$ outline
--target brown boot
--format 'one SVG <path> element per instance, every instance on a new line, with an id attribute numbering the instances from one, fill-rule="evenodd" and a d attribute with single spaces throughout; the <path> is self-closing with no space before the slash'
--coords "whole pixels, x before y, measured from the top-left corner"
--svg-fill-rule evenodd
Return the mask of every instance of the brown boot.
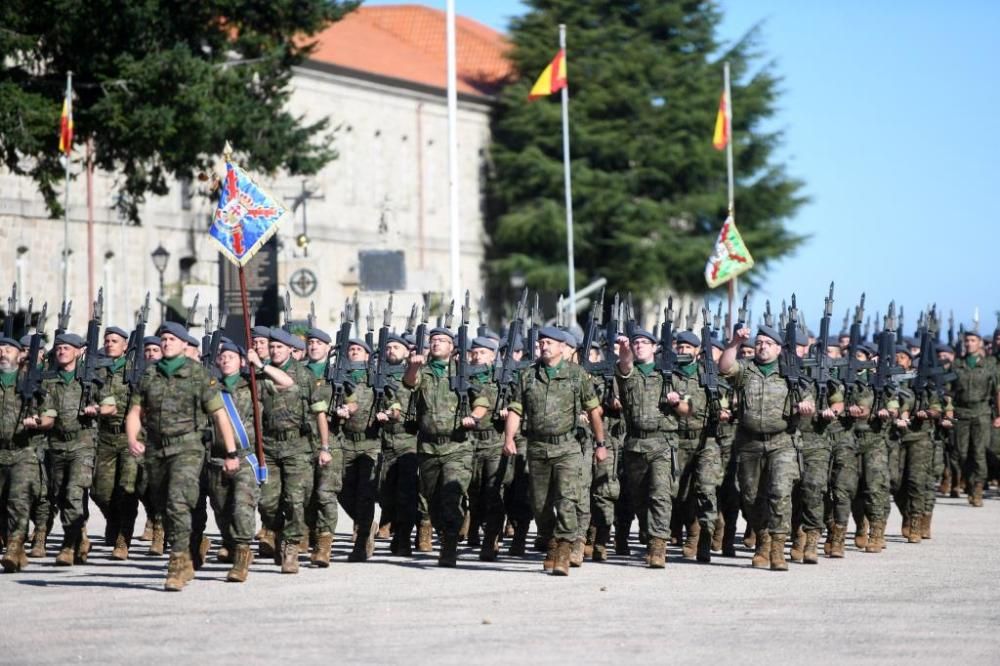
<path id="1" fill-rule="evenodd" d="M 923 514 L 910 514 L 907 538 L 907 542 L 910 543 L 919 544 L 922 539 L 922 530 Z"/>
<path id="2" fill-rule="evenodd" d="M 150 556 L 162 556 L 165 551 L 165 531 L 162 524 L 154 523 L 153 531 L 147 553 Z"/>
<path id="3" fill-rule="evenodd" d="M 790 550 L 789 559 L 793 562 L 802 563 L 806 539 L 805 533 L 800 526 L 794 536 Z"/>
<path id="4" fill-rule="evenodd" d="M 151 541 L 153 533 L 153 521 L 149 518 L 147 518 L 145 524 L 142 534 L 139 536 L 138 540 L 147 542 Z"/>
<path id="5" fill-rule="evenodd" d="M 908 539 L 910 534 L 910 525 L 911 523 L 910 516 L 906 514 L 902 514 L 901 527 L 900 533 L 902 537 Z"/>
<path id="6" fill-rule="evenodd" d="M 543 561 L 543 571 L 547 573 L 551 573 L 555 564 L 556 556 L 558 548 L 558 543 L 554 538 L 548 540 L 548 544 L 545 557 Z"/>
<path id="7" fill-rule="evenodd" d="M 831 545 L 830 558 L 844 558 L 844 547 L 846 532 L 846 525 L 833 524 L 831 528 Z"/>
<path id="8" fill-rule="evenodd" d="M 192 568 L 196 571 L 200 570 L 204 564 L 211 546 L 211 541 L 207 536 L 203 535 L 196 545 L 192 543 L 191 552 L 191 560 Z"/>
<path id="9" fill-rule="evenodd" d="M 941 482 L 939 486 L 938 492 L 943 495 L 950 495 L 952 488 L 952 483 L 951 474 L 949 469 L 945 469 Z"/>
<path id="10" fill-rule="evenodd" d="M 552 570 L 552 575 L 563 576 L 569 576 L 570 558 L 573 545 L 569 540 L 559 540 L 555 555 L 555 561 Z"/>
<path id="11" fill-rule="evenodd" d="M 216 553 L 215 561 L 218 563 L 232 564 L 234 561 L 234 551 L 224 544 L 219 547 Z"/>
<path id="12" fill-rule="evenodd" d="M 571 543 L 570 557 L 569 562 L 572 567 L 577 568 L 582 566 L 585 555 L 585 540 L 582 538 L 578 538 Z"/>
<path id="13" fill-rule="evenodd" d="M 391 539 L 392 535 L 392 527 L 391 523 L 384 523 L 386 524 L 379 525 L 376 537 L 381 540 L 387 540 Z"/>
<path id="14" fill-rule="evenodd" d="M 872 522 L 871 533 L 869 537 L 868 542 L 865 548 L 865 553 L 880 553 L 883 548 L 883 542 L 885 525 L 884 521 L 877 520 Z"/>
<path id="15" fill-rule="evenodd" d="M 855 546 L 860 550 L 865 550 L 869 542 L 869 535 L 870 525 L 868 519 L 864 518 L 860 524 L 856 525 L 856 530 L 854 540 Z"/>
<path id="16" fill-rule="evenodd" d="M 441 538 L 438 565 L 440 567 L 453 568 L 457 567 L 457 548 L 458 540 L 456 536 L 441 535 Z"/>
<path id="17" fill-rule="evenodd" d="M 271 530 L 267 528 L 261 528 L 258 538 L 258 556 L 264 558 L 273 557 L 275 553 L 275 533 Z"/>
<path id="18" fill-rule="evenodd" d="M 974 485 L 969 500 L 972 507 L 983 507 L 983 502 L 984 486 L 983 482 L 977 481 Z"/>
<path id="19" fill-rule="evenodd" d="M 329 567 L 333 535 L 327 531 L 317 534 L 316 543 L 311 553 L 310 559 L 311 565 L 321 568 L 325 568 Z"/>
<path id="20" fill-rule="evenodd" d="M 771 535 L 766 531 L 761 531 L 759 534 L 755 534 L 755 552 L 752 558 L 752 567 L 755 568 L 765 569 L 769 567 L 770 561 Z"/>
<path id="21" fill-rule="evenodd" d="M 74 552 L 74 563 L 79 564 L 86 564 L 91 548 L 91 541 L 90 541 L 86 531 L 86 524 L 84 524 Z"/>
<path id="22" fill-rule="evenodd" d="M 299 542 L 290 543 L 286 542 L 282 546 L 281 574 L 297 574 L 299 571 L 298 557 L 299 553 Z"/>
<path id="23" fill-rule="evenodd" d="M 666 540 L 652 536 L 647 547 L 647 563 L 650 568 L 659 569 L 665 568 L 666 560 Z"/>
<path id="24" fill-rule="evenodd" d="M 5 551 L 0 563 L 6 573 L 14 573 L 20 571 L 27 566 L 28 560 L 24 550 L 24 535 L 19 533 L 10 537 L 7 543 Z"/>
<path id="25" fill-rule="evenodd" d="M 46 555 L 46 543 L 47 531 L 43 528 L 36 528 L 36 529 L 32 536 L 31 549 L 28 555 L 33 558 L 44 558 Z"/>
<path id="26" fill-rule="evenodd" d="M 309 532 L 307 529 L 298 543 L 300 553 L 304 553 L 309 552 L 310 548 L 310 539 Z"/>
<path id="27" fill-rule="evenodd" d="M 756 542 L 757 534 L 750 528 L 749 523 L 745 529 L 743 540 L 743 543 L 746 548 L 751 549 L 756 549 Z"/>
<path id="28" fill-rule="evenodd" d="M 712 544 L 714 543 L 714 536 L 712 532 L 705 527 L 702 527 L 699 537 L 696 556 L 697 561 L 701 563 L 711 563 Z"/>
<path id="29" fill-rule="evenodd" d="M 823 548 L 825 556 L 830 557 L 832 551 L 833 537 L 833 523 L 827 523 L 826 539 L 825 539 Z"/>
<path id="30" fill-rule="evenodd" d="M 593 556 L 594 546 L 596 538 L 596 534 L 597 528 L 592 523 L 588 528 L 586 536 L 586 540 L 584 546 L 584 557 L 589 558 Z"/>
<path id="31" fill-rule="evenodd" d="M 773 571 L 788 571 L 788 565 L 784 556 L 784 546 L 787 535 L 779 533 L 771 536 L 770 551 L 770 569 Z"/>
<path id="32" fill-rule="evenodd" d="M 237 582 L 241 583 L 246 581 L 248 574 L 249 568 L 253 558 L 251 549 L 248 544 L 239 544 L 234 547 L 232 567 L 227 574 L 226 580 L 229 582 Z"/>
<path id="33" fill-rule="evenodd" d="M 695 521 L 686 526 L 686 536 L 682 548 L 682 554 L 684 559 L 693 561 L 696 557 L 701 528 L 700 524 Z"/>
<path id="34" fill-rule="evenodd" d="M 931 521 L 933 513 L 929 512 L 924 514 L 921 529 L 921 535 L 922 539 L 928 540 L 932 538 L 931 533 Z"/>
<path id="35" fill-rule="evenodd" d="M 128 559 L 128 554 L 129 544 L 124 534 L 120 533 L 116 536 L 115 545 L 110 557 L 113 560 L 123 561 Z"/>
<path id="36" fill-rule="evenodd" d="M 194 577 L 194 573 L 189 553 L 184 552 L 180 553 L 171 553 L 168 565 L 168 571 L 164 586 L 165 591 L 180 591 Z"/>
<path id="37" fill-rule="evenodd" d="M 592 559 L 596 562 L 602 562 L 607 560 L 607 544 L 610 537 L 610 526 L 601 526 L 596 529 Z"/>
<path id="38" fill-rule="evenodd" d="M 725 532 L 725 521 L 723 516 L 720 511 L 717 515 L 714 526 L 711 544 L 711 550 L 714 552 L 720 552 L 723 548 L 723 539 Z"/>
<path id="39" fill-rule="evenodd" d="M 459 531 L 458 536 L 458 541 L 460 542 L 465 540 L 468 536 L 470 529 L 470 525 L 471 517 L 469 511 L 465 511 L 462 524 Z"/>
<path id="40" fill-rule="evenodd" d="M 55 560 L 55 564 L 58 566 L 71 566 L 74 564 L 75 554 L 75 548 L 71 546 L 63 546 L 60 550 Z"/>
<path id="41" fill-rule="evenodd" d="M 432 552 L 433 548 L 432 543 L 432 524 L 428 521 L 423 521 L 418 525 L 417 542 L 417 548 L 418 552 Z"/>
<path id="42" fill-rule="evenodd" d="M 817 550 L 820 533 L 818 529 L 816 530 L 810 530 L 805 533 L 805 544 L 802 562 L 806 564 L 818 564 L 818 554 Z"/>

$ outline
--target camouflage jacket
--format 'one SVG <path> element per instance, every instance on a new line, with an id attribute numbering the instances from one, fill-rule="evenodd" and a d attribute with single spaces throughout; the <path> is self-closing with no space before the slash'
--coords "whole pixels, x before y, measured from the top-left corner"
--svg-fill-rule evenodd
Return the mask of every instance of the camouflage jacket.
<path id="1" fill-rule="evenodd" d="M 7 449 L 22 448 L 29 445 L 31 440 L 30 433 L 20 426 L 20 420 L 34 413 L 29 404 L 22 409 L 23 403 L 16 390 L 17 378 L 16 373 L 10 373 L 0 379 L 0 449 Z"/>
<path id="2" fill-rule="evenodd" d="M 41 408 L 41 415 L 54 418 L 56 423 L 49 432 L 49 447 L 58 450 L 71 450 L 80 446 L 89 446 L 95 444 L 94 435 L 97 420 L 81 414 L 83 387 L 82 383 L 75 375 L 68 381 L 63 378 L 62 373 L 57 373 L 57 377 L 51 377 L 43 380 L 43 390 L 45 394 Z"/>
<path id="3" fill-rule="evenodd" d="M 969 362 L 970 356 L 958 358 L 951 365 L 951 371 L 957 375 L 956 379 L 952 381 L 951 386 L 956 418 L 975 416 L 989 413 L 989 401 L 996 395 L 998 384 L 998 362 L 993 356 L 979 357 L 974 366 L 970 367 Z"/>
<path id="4" fill-rule="evenodd" d="M 100 405 L 111 405 L 116 407 L 116 414 L 98 417 L 98 427 L 100 431 L 111 431 L 122 432 L 123 425 L 129 399 L 129 388 L 126 382 L 125 369 L 125 360 L 122 356 L 120 361 L 111 367 L 101 368 L 100 371 L 103 384 L 97 394 L 97 400 Z M 120 365 L 116 370 L 115 365 Z"/>
<path id="5" fill-rule="evenodd" d="M 775 434 L 783 432 L 792 432 L 795 428 L 797 419 L 793 415 L 787 382 L 778 372 L 777 361 L 773 365 L 773 370 L 766 374 L 753 359 L 740 359 L 728 373 L 722 373 L 730 382 L 739 394 L 738 424 L 741 429 L 754 434 Z"/>
<path id="6" fill-rule="evenodd" d="M 192 447 L 203 448 L 200 432 L 208 426 L 210 415 L 223 407 L 219 383 L 201 364 L 188 360 L 170 376 L 157 363 L 147 367 L 137 395 L 133 397 L 134 404 L 141 406 L 148 442 L 155 446 L 164 446 L 172 444 L 167 440 L 184 439 L 186 444 Z"/>
<path id="7" fill-rule="evenodd" d="M 616 366 L 616 373 L 623 410 L 623 417 L 626 427 L 626 438 L 644 437 L 643 433 L 658 431 L 676 431 L 678 427 L 677 418 L 667 408 L 666 402 L 662 402 L 664 381 L 662 375 L 652 366 L 647 373 L 638 365 L 634 365 L 628 374 L 623 374 Z"/>
<path id="8" fill-rule="evenodd" d="M 285 437 L 290 435 L 294 438 L 297 430 L 298 436 L 311 438 L 313 432 L 310 413 L 327 411 L 323 391 L 324 380 L 316 378 L 310 370 L 291 358 L 281 369 L 289 375 L 294 382 L 293 386 L 280 390 L 272 383 L 265 383 L 260 395 L 263 407 L 263 432 L 265 440 L 273 441 L 276 436 Z"/>
<path id="9" fill-rule="evenodd" d="M 538 437 L 557 437 L 574 434 L 581 412 L 592 410 L 600 406 L 588 374 L 578 365 L 569 361 L 562 361 L 554 368 L 548 368 L 539 360 L 519 375 L 508 409 L 520 415 L 524 420 L 524 429 L 528 440 Z"/>

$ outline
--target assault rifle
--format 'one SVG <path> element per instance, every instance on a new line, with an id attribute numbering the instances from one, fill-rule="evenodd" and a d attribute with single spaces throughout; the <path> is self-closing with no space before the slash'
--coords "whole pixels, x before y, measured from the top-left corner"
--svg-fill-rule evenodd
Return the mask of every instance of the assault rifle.
<path id="1" fill-rule="evenodd" d="M 190 329 L 195 324 L 195 320 L 199 299 L 199 294 L 196 292 L 191 306 L 188 310 L 184 324 L 186 329 Z"/>
<path id="2" fill-rule="evenodd" d="M 672 389 L 673 372 L 677 362 L 677 355 L 673 347 L 673 326 L 674 322 L 673 297 L 668 295 L 668 302 L 664 312 L 664 318 L 659 332 L 660 340 L 660 352 L 657 362 L 656 369 L 661 374 L 662 382 L 660 401 L 665 401 L 667 395 Z"/>
<path id="3" fill-rule="evenodd" d="M 896 386 L 895 376 L 903 373 L 902 369 L 895 363 L 896 322 L 894 301 L 889 304 L 888 312 L 884 320 L 884 326 L 878 341 L 878 356 L 875 371 L 869 378 L 871 387 L 874 393 L 874 404 L 871 412 L 876 413 L 881 409 L 888 392 L 895 390 Z"/>
<path id="4" fill-rule="evenodd" d="M 865 294 L 862 293 L 859 304 L 855 309 L 855 315 L 850 328 L 848 346 L 844 365 L 842 366 L 840 378 L 845 388 L 845 398 L 849 399 L 861 382 L 861 371 L 874 367 L 871 361 L 862 361 L 857 358 L 857 354 L 863 341 L 862 332 L 862 322 L 864 318 Z"/>
<path id="5" fill-rule="evenodd" d="M 378 337 L 377 348 L 369 358 L 368 371 L 368 382 L 374 394 L 374 403 L 377 407 L 383 402 L 386 390 L 390 385 L 390 376 L 388 371 L 387 350 L 388 340 L 390 333 L 392 314 L 393 294 L 389 293 L 387 305 L 383 313 L 383 320 Z"/>
<path id="6" fill-rule="evenodd" d="M 202 363 L 205 368 L 210 368 L 214 365 L 211 351 L 213 312 L 213 308 L 211 304 L 208 307 L 206 317 L 204 321 L 204 333 L 201 342 L 201 359 Z"/>
<path id="7" fill-rule="evenodd" d="M 103 312 L 103 287 L 98 292 L 97 300 L 93 303 L 93 314 L 88 323 L 86 342 L 86 350 L 82 369 L 77 373 L 82 385 L 80 405 L 81 410 L 95 402 L 94 389 L 103 385 L 103 381 L 97 373 L 97 369 L 109 365 L 100 358 L 101 344 L 100 338 Z"/>
<path id="8" fill-rule="evenodd" d="M 420 324 L 416 327 L 415 340 L 415 352 L 420 355 L 424 354 L 424 350 L 427 345 L 427 333 L 429 317 L 429 297 L 426 293 L 424 296 Z"/>
<path id="9" fill-rule="evenodd" d="M 710 342 L 712 333 L 712 328 L 709 322 L 709 311 L 707 303 L 702 311 L 703 323 L 701 334 L 702 343 L 701 364 L 701 371 L 699 375 L 699 384 L 705 391 L 707 402 L 707 421 L 706 426 L 713 436 L 717 436 L 722 408 L 721 400 L 722 394 L 717 365 L 713 356 Z"/>
<path id="10" fill-rule="evenodd" d="M 808 364 L 810 376 L 816 387 L 817 403 L 817 410 L 822 410 L 826 406 L 830 382 L 832 378 L 832 369 L 837 363 L 828 356 L 828 340 L 834 300 L 834 283 L 831 282 L 829 293 L 824 302 L 824 312 L 820 325 L 819 337 L 813 346 Z"/>
<path id="11" fill-rule="evenodd" d="M 802 400 L 801 390 L 802 386 L 802 368 L 801 361 L 796 352 L 796 342 L 798 334 L 798 314 L 796 306 L 796 298 L 794 293 L 791 298 L 791 304 L 785 315 L 786 321 L 783 333 L 783 341 L 779 355 L 779 373 L 786 381 L 790 401 L 794 406 Z"/>
<path id="12" fill-rule="evenodd" d="M 335 357 L 332 362 L 328 362 L 326 378 L 333 388 L 333 395 L 328 412 L 332 414 L 344 404 L 347 391 L 353 387 L 350 376 L 351 371 L 348 352 L 350 346 L 351 330 L 353 323 L 353 308 L 349 299 L 345 304 L 340 328 L 336 336 Z"/>
<path id="13" fill-rule="evenodd" d="M 477 315 L 479 323 L 476 334 L 478 336 L 485 336 L 488 331 L 488 327 L 485 315 L 485 297 L 481 296 L 478 302 Z"/>
<path id="14" fill-rule="evenodd" d="M 468 336 L 468 330 L 470 318 L 469 292 L 466 291 L 464 304 L 461 309 L 461 321 L 458 331 L 456 347 L 457 351 L 456 358 L 455 372 L 449 379 L 449 388 L 458 395 L 459 405 L 456 414 L 456 429 L 458 429 L 462 418 L 469 415 L 470 411 L 469 391 L 471 387 L 469 380 L 470 376 L 469 366 L 467 358 Z"/>
<path id="15" fill-rule="evenodd" d="M 42 397 L 42 368 L 38 361 L 38 357 L 44 332 L 44 324 L 47 312 L 47 302 L 43 306 L 38 318 L 35 330 L 30 339 L 28 354 L 26 358 L 26 369 L 17 385 L 17 393 L 22 401 L 22 405 L 26 405 Z M 30 322 L 31 310 L 29 305 L 28 320 Z"/>
<path id="16" fill-rule="evenodd" d="M 7 304 L 7 311 L 4 323 L 3 336 L 9 338 L 13 338 L 14 332 L 14 319 L 18 306 L 17 283 L 15 282 L 12 287 L 11 295 L 8 299 Z"/>
<path id="17" fill-rule="evenodd" d="M 142 378 L 146 369 L 146 362 L 143 343 L 145 335 L 145 329 L 148 318 L 150 303 L 150 293 L 147 292 L 143 306 L 136 312 L 136 323 L 130 338 L 130 343 L 126 351 L 126 360 L 125 381 L 129 389 L 124 415 L 127 414 L 131 406 L 133 397 L 139 390 Z"/>
<path id="18" fill-rule="evenodd" d="M 529 364 L 533 363 L 537 360 L 536 351 L 538 344 L 538 334 L 542 315 L 539 302 L 539 297 L 536 291 L 534 296 L 533 305 L 529 311 L 526 326 L 528 330 L 527 339 L 525 343 L 524 356 L 527 360 Z"/>
<path id="19" fill-rule="evenodd" d="M 526 287 L 516 306 L 513 320 L 508 326 L 506 338 L 506 344 L 500 363 L 495 365 L 493 377 L 498 387 L 497 398 L 493 409 L 494 418 L 498 418 L 501 411 L 506 408 L 509 401 L 512 388 L 517 378 L 517 372 L 521 365 L 514 357 L 516 343 L 523 338 L 524 319 L 527 308 L 528 292 Z"/>
<path id="20" fill-rule="evenodd" d="M 956 374 L 952 371 L 947 371 L 941 366 L 934 347 L 938 326 L 935 308 L 931 308 L 918 333 L 920 337 L 920 352 L 917 372 L 911 385 L 916 397 L 916 411 L 927 409 L 927 392 L 933 392 L 939 400 L 944 401 L 946 383 L 956 378 Z"/>

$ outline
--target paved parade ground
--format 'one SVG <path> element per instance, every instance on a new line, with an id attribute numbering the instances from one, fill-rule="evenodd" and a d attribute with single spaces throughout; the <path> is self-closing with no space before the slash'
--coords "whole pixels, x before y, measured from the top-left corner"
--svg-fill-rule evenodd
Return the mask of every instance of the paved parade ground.
<path id="1" fill-rule="evenodd" d="M 49 557 L 19 574 L 0 576 L 0 643 L 5 664 L 65 663 L 371 663 L 629 663 L 768 664 L 813 662 L 990 664 L 1000 662 L 1000 498 L 990 493 L 983 509 L 971 509 L 964 500 L 940 499 L 934 515 L 933 540 L 910 546 L 900 538 L 898 513 L 890 521 L 887 550 L 880 555 L 862 554 L 849 545 L 846 558 L 812 566 L 791 564 L 789 573 L 750 570 L 750 553 L 740 547 L 737 559 L 715 557 L 709 566 L 682 561 L 673 547 L 665 571 L 646 570 L 637 555 L 573 569 L 567 579 L 542 574 L 540 554 L 482 564 L 470 549 L 460 547 L 459 569 L 438 569 L 435 553 L 404 560 L 389 556 L 387 542 L 378 542 L 375 558 L 367 563 L 347 564 L 350 521 L 343 516 L 332 566 L 324 571 L 304 565 L 299 575 L 281 575 L 273 564 L 255 563 L 245 585 L 223 582 L 228 565 L 208 563 L 181 593 L 162 592 L 167 559 L 137 555 L 127 562 L 113 562 L 99 537 L 104 525 L 94 508 L 89 531 L 96 544 L 87 565 L 56 569 L 53 563 L 57 541 L 49 538 Z M 145 552 L 146 544 L 137 542 L 135 552 Z"/>

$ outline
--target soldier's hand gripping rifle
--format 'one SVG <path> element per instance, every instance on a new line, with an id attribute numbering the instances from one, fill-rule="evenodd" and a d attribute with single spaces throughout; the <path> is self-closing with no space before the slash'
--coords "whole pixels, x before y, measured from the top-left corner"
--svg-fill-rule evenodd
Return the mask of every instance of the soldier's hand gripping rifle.
<path id="1" fill-rule="evenodd" d="M 347 391 L 352 388 L 350 363 L 348 355 L 354 312 L 351 302 L 347 300 L 345 304 L 340 328 L 337 333 L 334 351 L 335 359 L 327 364 L 327 373 L 326 378 L 333 388 L 333 394 L 328 412 L 331 416 L 344 404 Z"/>
<path id="2" fill-rule="evenodd" d="M 796 352 L 796 344 L 798 333 L 798 314 L 796 306 L 796 298 L 794 293 L 791 298 L 791 304 L 787 311 L 785 327 L 783 333 L 783 341 L 779 355 L 779 373 L 786 381 L 790 401 L 793 406 L 802 401 L 802 368 L 801 361 Z"/>
<path id="3" fill-rule="evenodd" d="M 873 415 L 883 408 L 889 394 L 894 393 L 896 389 L 895 375 L 902 374 L 902 369 L 895 362 L 896 327 L 895 306 L 894 300 L 889 306 L 888 312 L 884 320 L 884 326 L 878 341 L 878 356 L 875 371 L 870 377 L 870 384 L 874 394 Z"/>
<path id="4" fill-rule="evenodd" d="M 664 312 L 664 318 L 659 332 L 660 340 L 660 353 L 655 367 L 662 377 L 662 383 L 660 399 L 661 403 L 665 402 L 667 394 L 673 390 L 673 375 L 677 362 L 677 355 L 673 347 L 673 331 L 674 317 L 672 296 L 668 296 L 668 302 Z"/>
<path id="5" fill-rule="evenodd" d="M 493 411 L 493 419 L 499 419 L 501 411 L 507 408 L 520 364 L 514 357 L 515 347 L 518 341 L 523 341 L 524 319 L 526 315 L 528 296 L 527 288 L 525 288 L 520 299 L 516 305 L 514 317 L 508 327 L 504 352 L 500 362 L 494 368 L 494 380 L 498 386 L 497 397 Z"/>
<path id="6" fill-rule="evenodd" d="M 97 300 L 93 303 L 93 317 L 89 320 L 86 341 L 86 350 L 82 370 L 77 373 L 82 386 L 80 408 L 82 413 L 83 408 L 95 403 L 95 388 L 100 388 L 104 383 L 97 373 L 99 367 L 106 367 L 108 363 L 103 363 L 99 355 L 101 348 L 100 340 L 103 311 L 103 287 L 98 292 Z"/>
<path id="7" fill-rule="evenodd" d="M 712 353 L 711 341 L 712 329 L 709 322 L 709 311 L 707 303 L 702 311 L 703 319 L 703 324 L 701 332 L 702 350 L 700 357 L 701 372 L 699 374 L 699 384 L 704 389 L 707 401 L 706 426 L 711 436 L 718 436 L 718 432 L 722 407 L 722 389 L 719 378 L 717 365 Z"/>
<path id="8" fill-rule="evenodd" d="M 130 409 L 134 395 L 138 393 L 143 375 L 146 369 L 146 361 L 144 351 L 144 345 L 145 329 L 148 319 L 150 304 L 150 292 L 146 293 L 144 304 L 136 314 L 136 322 L 130 338 L 130 343 L 126 351 L 125 381 L 128 387 L 128 396 L 125 409 L 123 413 L 123 419 Z"/>
<path id="9" fill-rule="evenodd" d="M 834 283 L 831 282 L 829 293 L 824 302 L 824 312 L 820 327 L 819 337 L 813 347 L 809 364 L 810 376 L 816 387 L 817 403 L 817 410 L 824 409 L 827 403 L 830 382 L 832 378 L 832 369 L 836 363 L 828 355 L 827 350 L 833 306 Z"/>
<path id="10" fill-rule="evenodd" d="M 11 295 L 8 299 L 7 304 L 7 311 L 3 331 L 3 336 L 7 338 L 13 338 L 14 332 L 14 320 L 18 306 L 17 285 L 16 281 L 12 287 Z"/>
<path id="11" fill-rule="evenodd" d="M 953 372 L 948 372 L 941 366 L 935 350 L 935 343 L 938 325 L 935 308 L 931 308 L 930 312 L 922 321 L 918 334 L 920 338 L 920 353 L 917 372 L 911 385 L 916 397 L 916 407 L 914 412 L 929 409 L 928 394 L 933 393 L 943 405 L 945 397 L 945 384 L 958 376 Z"/>
<path id="12" fill-rule="evenodd" d="M 374 395 L 375 411 L 383 411 L 386 391 L 390 386 L 390 379 L 388 370 L 387 349 L 391 327 L 393 296 L 390 292 L 387 305 L 383 313 L 383 321 L 378 336 L 377 347 L 369 358 L 368 373 L 368 381 Z"/>
<path id="13" fill-rule="evenodd" d="M 43 304 L 43 307 L 39 315 L 35 329 L 30 340 L 28 354 L 26 358 L 26 369 L 17 385 L 17 393 L 22 401 L 22 413 L 28 405 L 43 398 L 42 385 L 42 378 L 43 374 L 42 367 L 39 363 L 38 357 L 44 333 L 44 324 L 47 313 L 47 304 Z M 29 306 L 28 317 L 29 322 L 31 313 Z M 23 414 L 19 421 L 19 423 L 23 420 Z"/>
<path id="14" fill-rule="evenodd" d="M 457 350 L 455 372 L 449 379 L 449 388 L 458 395 L 459 405 L 456 414 L 456 430 L 460 427 L 461 419 L 469 415 L 471 410 L 469 398 L 470 383 L 469 365 L 467 359 L 468 328 L 470 319 L 469 292 L 466 291 L 464 304 L 461 310 L 461 323 L 459 327 L 456 346 Z"/>

